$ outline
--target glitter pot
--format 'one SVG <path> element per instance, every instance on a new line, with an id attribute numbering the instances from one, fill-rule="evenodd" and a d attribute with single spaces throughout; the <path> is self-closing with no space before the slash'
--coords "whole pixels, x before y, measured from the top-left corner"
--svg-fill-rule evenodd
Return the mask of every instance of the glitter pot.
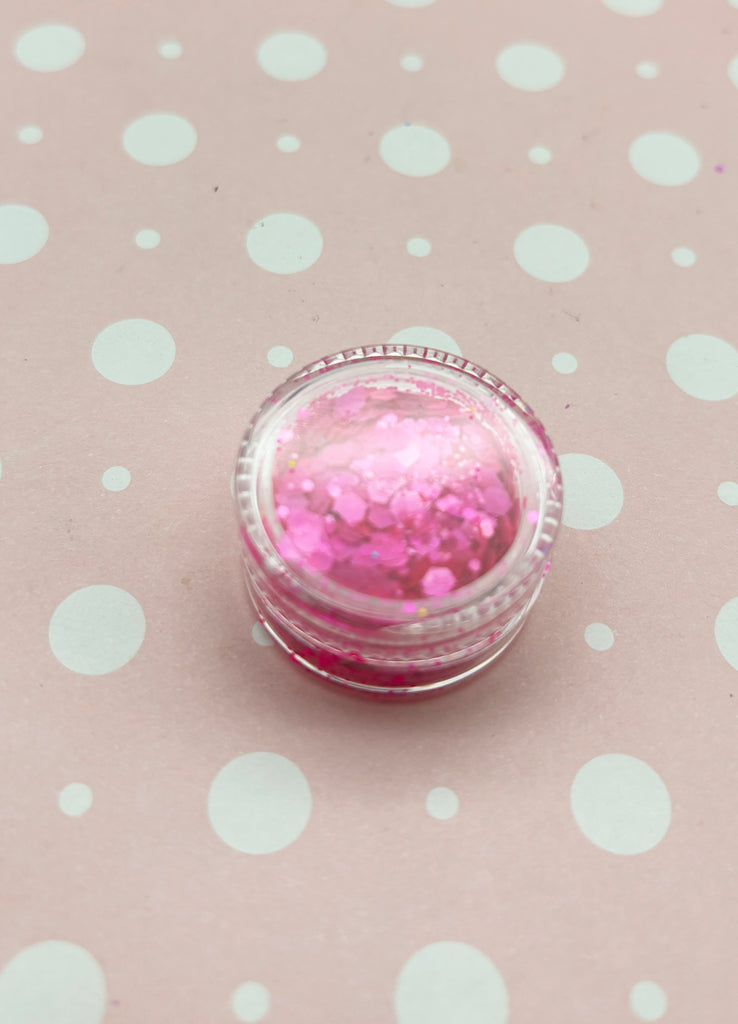
<path id="1" fill-rule="evenodd" d="M 351 349 L 319 360 L 290 377 L 269 396 L 252 419 L 241 445 L 234 480 L 246 584 L 259 617 L 272 636 L 297 662 L 335 683 L 380 694 L 413 694 L 444 688 L 465 678 L 494 661 L 518 634 L 541 588 L 561 516 L 562 490 L 558 461 L 542 425 L 514 391 L 484 369 L 448 352 L 411 346 L 387 345 Z"/>

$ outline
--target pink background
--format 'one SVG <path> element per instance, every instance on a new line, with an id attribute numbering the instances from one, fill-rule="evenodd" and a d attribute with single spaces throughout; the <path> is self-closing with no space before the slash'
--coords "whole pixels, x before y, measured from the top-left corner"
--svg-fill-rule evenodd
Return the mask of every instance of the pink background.
<path id="1" fill-rule="evenodd" d="M 2 17 L 2 203 L 35 208 L 49 224 L 48 242 L 31 258 L 0 266 L 3 319 L 0 430 L 1 861 L 0 1020 L 16 1024 L 258 1020 L 312 1024 L 586 1024 L 658 1019 L 632 1006 L 632 986 L 651 980 L 666 993 L 668 1022 L 727 1022 L 738 1008 L 736 770 L 738 634 L 738 579 L 736 490 L 718 486 L 738 479 L 736 398 L 691 395 L 682 385 L 702 367 L 709 391 L 736 375 L 738 93 L 727 69 L 738 52 L 738 10 L 722 0 L 668 0 L 651 15 L 628 17 L 595 0 L 441 0 L 413 10 L 381 0 L 108 4 L 7 0 Z M 623 510 L 599 529 L 562 528 L 551 575 L 526 629 L 504 660 L 459 691 L 418 705 L 381 706 L 317 685 L 275 648 L 256 643 L 241 587 L 229 481 L 242 429 L 267 392 L 301 364 L 350 345 L 380 343 L 411 325 L 442 329 L 465 355 L 510 382 L 537 411 L 561 454 L 584 453 L 606 462 L 623 486 Z M 310 787 L 307 825 L 281 849 L 258 855 L 229 846 L 208 815 L 208 794 L 221 768 L 258 750 L 290 759 Z M 131 624 L 116 616 L 87 635 L 83 616 L 68 626 L 77 669 L 54 654 L 52 615 L 72 593 L 101 584 L 132 594 L 146 618 L 141 647 L 113 672 L 80 672 L 88 643 L 103 662 Z M 592 842 L 572 808 L 572 784 L 591 759 L 623 754 L 659 776 L 671 811 L 622 779 L 590 795 L 616 837 L 665 827 L 650 848 L 628 855 Z M 91 347 L 106 326 L 135 317 L 164 325 L 177 346 L 171 369 L 149 383 L 122 385 L 98 372 Z M 244 241 L 260 219 L 288 210 L 311 220 L 323 235 L 322 255 L 300 273 L 273 273 L 251 260 Z M 515 258 L 515 239 L 532 224 L 561 224 L 585 240 L 590 264 L 572 281 L 537 280 Z M 170 166 L 147 166 L 125 152 L 125 126 L 158 110 L 183 116 L 198 132 L 194 152 Z M 416 953 L 439 941 L 475 946 L 504 980 L 510 1011 L 436 949 L 432 1013 L 402 971 Z M 384 133 L 409 121 L 437 130 L 451 147 L 448 166 L 423 178 L 398 173 L 379 156 Z M 632 141 L 654 131 L 685 138 L 702 161 L 689 182 L 666 187 L 644 179 L 628 161 Z M 105 1000 L 77 1017 L 59 1009 L 89 982 L 49 981 L 55 948 L 24 949 L 56 939 L 87 949 L 105 976 Z M 256 60 L 263 39 L 289 29 L 322 41 L 326 67 L 303 81 L 276 80 Z M 86 41 L 80 60 L 53 73 L 22 66 L 14 47 L 25 31 L 52 21 L 75 27 Z M 553 87 L 530 92 L 503 81 L 495 61 L 508 46 L 531 41 L 556 51 L 566 70 Z M 291 791 L 261 778 L 255 792 L 230 792 L 231 813 L 247 832 L 263 812 L 276 830 L 295 814 Z M 670 345 L 688 334 L 724 339 L 721 357 L 698 339 L 680 384 L 666 366 Z M 85 813 L 64 813 L 58 796 L 71 782 L 88 785 L 94 799 Z M 269 1008 L 238 1010 L 232 994 L 249 980 L 269 990 Z M 454 790 L 459 811 L 442 821 L 425 808 L 436 786 Z M 606 623 L 615 643 L 603 652 L 584 641 L 588 624 Z M 128 468 L 130 486 L 110 492 L 101 477 L 111 465 Z M 577 357 L 575 373 L 557 373 L 551 359 L 562 351 Z M 585 479 L 571 499 L 599 502 L 596 481 Z M 160 245 L 144 251 L 134 239 L 146 227 L 161 233 Z M 405 243 L 418 235 L 432 243 L 427 257 L 410 256 Z M 693 267 L 677 266 L 669 254 L 681 245 L 697 254 Z M 41 141 L 25 145 L 15 134 L 30 123 L 43 129 Z M 292 350 L 291 370 L 269 362 L 275 345 Z M 286 133 L 301 139 L 298 152 L 281 153 L 275 141 Z M 157 49 L 167 39 L 181 43 L 182 56 L 166 60 Z M 532 163 L 529 148 L 550 148 L 550 164 Z M 406 53 L 423 57 L 419 72 L 400 66 Z M 642 60 L 659 66 L 650 80 L 635 72 Z"/>

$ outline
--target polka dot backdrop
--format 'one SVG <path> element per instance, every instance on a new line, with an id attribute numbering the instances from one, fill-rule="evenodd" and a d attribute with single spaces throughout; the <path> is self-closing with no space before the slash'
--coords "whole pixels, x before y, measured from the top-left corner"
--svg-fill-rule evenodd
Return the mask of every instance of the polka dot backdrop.
<path id="1" fill-rule="evenodd" d="M 49 10 L 9 0 L 3 22 L 3 189 L 0 198 L 0 263 L 5 335 L 0 383 L 3 890 L 0 938 L 0 1019 L 60 1024 L 142 1020 L 279 1021 L 421 1024 L 729 1019 L 738 999 L 733 959 L 736 839 L 730 830 L 738 706 L 738 337 L 735 318 L 738 4 L 724 0 L 574 0 L 570 3 L 394 0 L 215 5 L 81 5 L 62 2 Z M 237 443 L 253 411 L 287 374 L 332 350 L 389 341 L 438 347 L 482 364 L 519 390 L 545 423 L 560 454 L 565 488 L 564 521 L 549 580 L 523 634 L 501 661 L 463 689 L 416 705 L 379 705 L 320 687 L 283 656 L 244 600 L 230 493 Z"/>

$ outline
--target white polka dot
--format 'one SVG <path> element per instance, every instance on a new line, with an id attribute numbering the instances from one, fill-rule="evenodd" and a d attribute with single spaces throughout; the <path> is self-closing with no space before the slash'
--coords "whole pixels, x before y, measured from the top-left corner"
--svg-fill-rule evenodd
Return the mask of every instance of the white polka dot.
<path id="1" fill-rule="evenodd" d="M 714 630 L 715 639 L 719 650 L 723 657 L 732 667 L 738 671 L 738 596 L 726 602 L 719 611 L 715 621 Z"/>
<path id="2" fill-rule="evenodd" d="M 698 152 L 686 139 L 668 132 L 651 132 L 638 137 L 629 147 L 629 161 L 634 171 L 646 181 L 661 186 L 680 186 L 691 182 L 700 170 L 700 158 Z"/>
<path id="3" fill-rule="evenodd" d="M 65 814 L 72 817 L 82 816 L 91 806 L 93 801 L 92 789 L 84 783 L 70 783 L 61 790 L 58 799 L 59 808 Z"/>
<path id="4" fill-rule="evenodd" d="M 436 787 L 427 794 L 425 806 L 428 813 L 431 817 L 440 820 L 446 820 L 451 818 L 457 813 L 459 806 L 459 799 L 455 792 L 449 788 L 443 787 Z"/>
<path id="5" fill-rule="evenodd" d="M 293 135 L 283 135 L 278 138 L 276 145 L 279 150 L 284 153 L 293 153 L 299 150 L 301 145 L 300 139 Z"/>
<path id="6" fill-rule="evenodd" d="M 566 352 L 559 352 L 553 356 L 552 361 L 553 370 L 561 374 L 570 374 L 575 372 L 578 367 L 578 362 L 575 356 Z"/>
<path id="7" fill-rule="evenodd" d="M 422 70 L 424 65 L 423 59 L 419 56 L 415 54 L 406 54 L 401 58 L 400 63 L 402 69 L 411 72 L 416 72 Z"/>
<path id="8" fill-rule="evenodd" d="M 122 491 L 129 486 L 131 479 L 131 475 L 127 468 L 120 466 L 114 466 L 107 469 L 102 476 L 102 482 L 105 489 L 114 492 Z"/>
<path id="9" fill-rule="evenodd" d="M 44 217 L 35 209 L 24 205 L 7 204 L 0 206 L 0 265 L 6 265 L 20 263 L 32 258 L 43 248 L 49 238 L 49 226 Z"/>
<path id="10" fill-rule="evenodd" d="M 668 1001 L 665 991 L 657 983 L 650 981 L 640 981 L 631 990 L 629 1000 L 632 1011 L 640 1020 L 651 1022 L 660 1020 L 666 1012 Z"/>
<path id="11" fill-rule="evenodd" d="M 738 482 L 725 481 L 720 484 L 717 491 L 719 499 L 728 506 L 738 506 Z"/>
<path id="12" fill-rule="evenodd" d="M 219 771 L 210 788 L 208 799 L 208 817 L 213 828 L 221 840 L 238 851 L 253 854 L 267 854 L 283 849 L 295 841 L 307 826 L 312 807 L 311 792 L 307 781 L 297 765 L 281 755 L 267 752 L 253 752 L 236 757 Z"/>
<path id="13" fill-rule="evenodd" d="M 684 268 L 692 267 L 696 261 L 696 256 L 692 249 L 684 247 L 678 247 L 672 250 L 671 255 L 672 261 L 678 266 Z"/>
<path id="14" fill-rule="evenodd" d="M 183 49 L 180 43 L 174 40 L 169 40 L 161 43 L 158 48 L 159 55 L 168 60 L 178 59 L 182 55 Z"/>
<path id="15" fill-rule="evenodd" d="M 633 17 L 641 17 L 650 15 L 660 10 L 663 4 L 663 0 L 602 0 L 605 6 L 614 12 L 623 15 Z"/>
<path id="16" fill-rule="evenodd" d="M 271 636 L 262 624 L 261 622 L 255 622 L 252 628 L 252 638 L 257 645 L 265 647 L 272 646 L 274 642 Z"/>
<path id="17" fill-rule="evenodd" d="M 514 244 L 514 255 L 517 262 L 524 271 L 536 279 L 551 283 L 562 283 L 571 281 L 582 275 L 589 265 L 589 252 L 585 243 L 579 235 L 565 227 L 549 224 L 536 224 L 522 231 L 517 237 Z"/>
<path id="18" fill-rule="evenodd" d="M 58 940 L 47 940 L 25 947 L 8 961 L 0 974 L 0 1020 L 14 1024 L 101 1024 L 105 1015 L 107 998 L 105 978 L 99 964 L 86 949 L 71 942 Z"/>
<path id="19" fill-rule="evenodd" d="M 407 241 L 406 247 L 409 254 L 415 257 L 421 258 L 427 256 L 431 250 L 431 243 L 425 239 L 418 236 Z"/>
<path id="20" fill-rule="evenodd" d="M 17 130 L 17 138 L 24 144 L 32 145 L 37 143 L 43 139 L 43 131 L 38 125 L 26 125 Z"/>
<path id="21" fill-rule="evenodd" d="M 442 941 L 425 946 L 412 955 L 403 966 L 396 983 L 394 1001 L 397 1024 L 507 1024 L 509 1009 L 509 1000 L 504 980 L 494 963 L 476 947 L 458 941 Z"/>
<path id="22" fill-rule="evenodd" d="M 667 370 L 673 382 L 688 395 L 706 401 L 719 401 L 731 398 L 738 393 L 738 350 L 722 339 L 706 334 L 692 334 L 677 339 L 669 348 L 666 359 Z"/>
<path id="23" fill-rule="evenodd" d="M 426 177 L 439 173 L 448 165 L 451 155 L 449 143 L 438 131 L 422 125 L 405 124 L 396 126 L 385 133 L 381 140 L 379 150 L 381 158 L 389 168 L 405 176 L 412 177 Z"/>
<path id="24" fill-rule="evenodd" d="M 735 56 L 730 62 L 728 66 L 728 76 L 733 85 L 738 88 L 738 56 Z"/>
<path id="25" fill-rule="evenodd" d="M 289 347 L 281 345 L 271 347 L 266 355 L 270 366 L 282 368 L 287 367 L 292 363 L 294 357 L 292 351 Z"/>
<path id="26" fill-rule="evenodd" d="M 659 67 L 655 62 L 649 61 L 642 61 L 637 64 L 635 70 L 637 75 L 643 79 L 651 80 L 657 78 L 660 71 Z"/>
<path id="27" fill-rule="evenodd" d="M 623 855 L 640 854 L 653 848 L 661 841 L 668 830 L 671 818 L 671 801 L 667 789 L 659 775 L 647 764 L 638 758 L 623 754 L 605 754 L 592 759 L 578 771 L 571 788 L 571 807 L 576 823 L 585 836 L 595 845 L 611 853 Z"/>
<path id="28" fill-rule="evenodd" d="M 461 350 L 455 340 L 449 335 L 437 328 L 425 326 L 411 326 L 396 332 L 390 339 L 388 343 L 394 345 L 418 346 L 425 348 L 436 349 L 458 355 L 462 355 Z"/>
<path id="29" fill-rule="evenodd" d="M 546 46 L 530 43 L 520 43 L 508 47 L 497 55 L 496 66 L 499 75 L 510 86 L 525 91 L 535 92 L 547 90 L 556 86 L 564 77 L 565 65 L 558 53 Z"/>
<path id="30" fill-rule="evenodd" d="M 230 480 L 230 490 L 232 498 L 235 500 L 235 470 L 231 473 Z"/>
<path id="31" fill-rule="evenodd" d="M 265 73 L 276 79 L 290 82 L 307 80 L 318 74 L 325 66 L 327 57 L 325 47 L 317 38 L 302 32 L 285 32 L 273 35 L 263 41 L 259 48 L 257 57 L 259 65 Z"/>
<path id="32" fill-rule="evenodd" d="M 591 623 L 585 629 L 584 634 L 585 640 L 589 647 L 600 652 L 608 650 L 614 645 L 614 633 L 608 626 L 602 623 Z"/>
<path id="33" fill-rule="evenodd" d="M 302 216 L 291 213 L 273 213 L 256 222 L 249 231 L 246 240 L 246 248 L 253 262 L 266 271 L 279 274 L 288 274 L 300 272 L 312 266 L 320 257 L 323 249 L 323 240 L 321 232 L 313 222 Z"/>
<path id="34" fill-rule="evenodd" d="M 531 162 L 537 165 L 545 165 L 551 162 L 552 156 L 551 152 L 548 148 L 541 146 L 532 146 L 528 152 L 528 157 Z"/>
<path id="35" fill-rule="evenodd" d="M 19 62 L 28 69 L 40 72 L 53 72 L 65 69 L 76 63 L 85 51 L 85 40 L 81 33 L 71 26 L 55 24 L 45 24 L 31 29 L 22 34 L 16 43 L 15 54 Z"/>
<path id="36" fill-rule="evenodd" d="M 232 998 L 232 1007 L 234 1014 L 239 1021 L 249 1024 L 260 1021 L 266 1016 L 270 1005 L 270 995 L 268 989 L 260 983 L 252 981 L 247 981 L 240 985 L 234 992 Z"/>
<path id="37" fill-rule="evenodd" d="M 562 517 L 562 524 L 575 529 L 588 530 L 601 528 L 612 522 L 620 514 L 624 499 L 622 484 L 614 471 L 603 461 L 587 454 L 571 453 L 560 456 L 564 495 Z"/>
<path id="38" fill-rule="evenodd" d="M 135 235 L 135 241 L 138 247 L 146 250 L 155 248 L 160 244 L 161 238 L 160 233 L 153 229 L 142 229 Z"/>
<path id="39" fill-rule="evenodd" d="M 429 6 L 436 1 L 434 0 L 388 0 L 386 1 L 394 6 L 408 8 L 420 8 Z"/>
<path id="40" fill-rule="evenodd" d="M 103 329 L 93 343 L 91 355 L 94 366 L 101 375 L 112 382 L 127 385 L 139 385 L 149 383 L 163 376 L 173 364 L 176 351 L 175 343 L 170 333 L 162 325 L 146 319 L 132 318 L 112 323 Z"/>
<path id="41" fill-rule="evenodd" d="M 53 654 L 68 670 L 85 675 L 102 675 L 110 673 L 126 665 L 137 653 L 144 639 L 146 624 L 144 613 L 138 601 L 124 589 L 108 585 L 92 585 L 74 591 L 59 604 L 51 617 L 48 633 L 49 643 Z"/>
<path id="42" fill-rule="evenodd" d="M 168 113 L 151 113 L 132 122 L 125 129 L 122 140 L 124 149 L 133 160 L 148 166 L 168 166 L 182 161 L 194 151 L 197 141 L 197 132 L 189 121 L 179 115 Z"/>

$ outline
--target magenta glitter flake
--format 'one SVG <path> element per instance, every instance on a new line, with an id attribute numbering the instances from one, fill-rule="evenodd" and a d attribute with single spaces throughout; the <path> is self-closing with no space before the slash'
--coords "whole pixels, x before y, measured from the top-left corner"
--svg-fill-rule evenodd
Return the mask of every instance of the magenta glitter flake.
<path id="1" fill-rule="evenodd" d="M 236 500 L 241 527 L 243 562 L 251 598 L 265 626 L 294 659 L 333 681 L 379 693 L 413 693 L 439 688 L 464 678 L 494 660 L 518 633 L 545 577 L 561 511 L 561 482 L 557 460 L 547 436 L 531 411 L 511 389 L 481 368 L 449 353 L 407 346 L 382 346 L 350 350 L 321 360 L 291 377 L 268 398 L 251 423 L 240 450 L 236 478 Z"/>

